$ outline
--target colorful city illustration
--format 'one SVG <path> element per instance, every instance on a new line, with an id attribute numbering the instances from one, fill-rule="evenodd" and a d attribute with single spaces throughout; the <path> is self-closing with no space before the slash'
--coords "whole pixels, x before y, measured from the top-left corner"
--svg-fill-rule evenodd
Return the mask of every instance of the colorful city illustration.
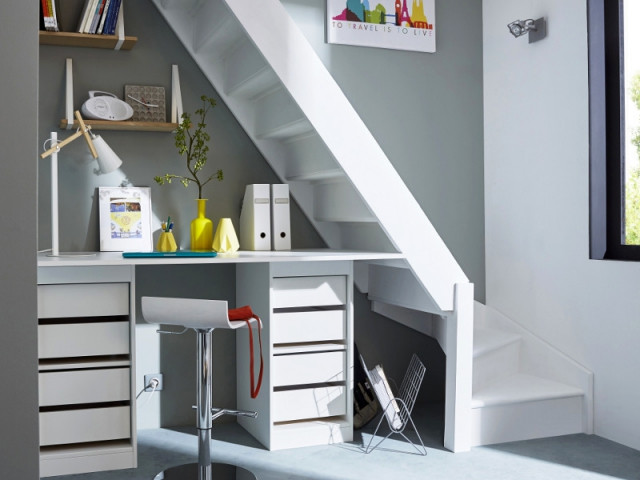
<path id="1" fill-rule="evenodd" d="M 407 0 L 393 0 L 384 2 L 380 2 L 371 10 L 369 0 L 347 0 L 344 8 L 340 14 L 331 17 L 334 20 L 338 20 L 354 22 L 360 22 L 383 25 L 390 24 L 397 26 L 433 30 L 433 24 L 429 22 L 425 14 L 424 5 L 424 0 L 412 0 L 411 15 L 407 5 Z M 383 3 L 394 5 L 390 8 L 385 7 Z"/>
<path id="2" fill-rule="evenodd" d="M 338 43 L 343 44 L 435 53 L 435 0 L 327 0 L 327 43 Z"/>

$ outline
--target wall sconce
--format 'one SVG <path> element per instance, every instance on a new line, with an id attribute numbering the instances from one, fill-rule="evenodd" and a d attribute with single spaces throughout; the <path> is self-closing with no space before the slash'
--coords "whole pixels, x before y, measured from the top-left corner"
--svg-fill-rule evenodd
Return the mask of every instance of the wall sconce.
<path id="1" fill-rule="evenodd" d="M 531 19 L 523 20 L 517 20 L 510 23 L 507 26 L 512 35 L 517 38 L 527 33 L 529 34 L 529 38 L 528 42 L 531 43 L 538 41 L 546 37 L 546 22 L 544 18 L 540 18 L 535 20 Z"/>
<path id="2" fill-rule="evenodd" d="M 79 126 L 78 130 L 73 134 L 62 141 L 58 142 L 57 137 L 57 132 L 51 132 L 51 137 L 45 143 L 50 141 L 52 146 L 40 155 L 42 159 L 51 156 L 51 227 L 52 239 L 51 256 L 59 256 L 58 219 L 58 160 L 57 155 L 61 148 L 72 142 L 83 135 L 93 157 L 97 159 L 99 168 L 102 173 L 109 173 L 116 170 L 122 165 L 122 161 L 100 136 L 97 136 L 90 132 L 91 128 L 85 124 L 79 112 L 75 110 L 75 116 Z"/>

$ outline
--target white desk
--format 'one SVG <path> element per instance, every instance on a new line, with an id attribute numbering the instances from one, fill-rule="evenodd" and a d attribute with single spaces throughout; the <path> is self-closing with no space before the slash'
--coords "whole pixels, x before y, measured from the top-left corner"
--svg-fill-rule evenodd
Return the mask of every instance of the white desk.
<path id="1" fill-rule="evenodd" d="M 123 258 L 120 253 L 99 253 L 87 256 L 38 257 L 38 308 L 39 322 L 41 475 L 46 476 L 135 467 L 137 462 L 135 404 L 135 267 L 139 265 L 209 265 L 234 264 L 236 268 L 236 305 L 250 305 L 263 319 L 264 375 L 261 393 L 256 400 L 249 397 L 247 329 L 237 331 L 237 408 L 259 411 L 258 419 L 239 419 L 240 424 L 270 450 L 352 440 L 353 336 L 353 262 L 403 258 L 400 254 L 323 250 L 302 251 L 244 252 L 229 256 L 205 257 Z"/>

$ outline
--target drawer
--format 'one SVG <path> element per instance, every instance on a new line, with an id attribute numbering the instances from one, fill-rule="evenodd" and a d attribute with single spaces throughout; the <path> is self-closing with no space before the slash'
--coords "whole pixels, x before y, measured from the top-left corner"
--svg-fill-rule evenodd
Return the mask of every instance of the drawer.
<path id="1" fill-rule="evenodd" d="M 68 324 L 38 325 L 38 347 L 39 359 L 107 355 L 121 355 L 129 353 L 129 322 L 124 321 L 120 322 L 103 322 Z"/>
<path id="2" fill-rule="evenodd" d="M 324 311 L 296 312 L 278 313 L 272 314 L 271 327 L 271 339 L 273 343 L 291 343 L 310 342 L 344 340 L 346 337 L 346 311 L 342 310 L 328 310 Z"/>
<path id="3" fill-rule="evenodd" d="M 272 281 L 272 302 L 273 308 L 308 307 L 317 306 L 340 305 L 346 305 L 347 299 L 346 276 L 313 276 L 309 277 L 292 277 L 274 278 Z"/>
<path id="4" fill-rule="evenodd" d="M 129 283 L 111 283 L 89 284 L 72 284 L 38 285 L 38 318 L 53 318 L 99 316 L 129 315 Z"/>
<path id="5" fill-rule="evenodd" d="M 48 412 L 40 412 L 40 446 L 111 440 L 129 438 L 131 433 L 130 424 L 130 406 L 115 407 Z"/>
<path id="6" fill-rule="evenodd" d="M 346 386 L 327 386 L 325 387 L 309 388 L 274 392 L 272 406 L 273 421 L 278 422 L 346 415 Z"/>
<path id="7" fill-rule="evenodd" d="M 130 368 L 111 368 L 105 369 L 69 371 L 59 372 L 43 372 L 39 374 L 39 406 L 69 405 L 73 404 L 124 401 L 130 399 Z"/>
<path id="8" fill-rule="evenodd" d="M 275 387 L 282 386 L 322 383 L 344 381 L 345 377 L 345 351 L 338 351 L 336 352 L 310 353 L 274 356 L 273 360 L 272 375 L 272 382 Z"/>

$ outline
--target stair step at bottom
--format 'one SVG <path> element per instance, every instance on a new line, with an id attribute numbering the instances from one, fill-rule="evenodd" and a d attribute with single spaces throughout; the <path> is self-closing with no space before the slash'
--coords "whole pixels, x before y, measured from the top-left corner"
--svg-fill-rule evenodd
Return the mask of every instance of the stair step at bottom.
<path id="1" fill-rule="evenodd" d="M 498 380 L 473 393 L 472 404 L 473 409 L 503 405 L 570 397 L 582 397 L 585 393 L 577 387 L 523 373 L 518 373 Z"/>
<path id="2" fill-rule="evenodd" d="M 499 405 L 483 408 L 474 408 L 471 412 L 471 445 L 476 446 L 557 436 L 581 433 L 585 432 L 584 409 L 584 399 L 580 396 L 566 397 Z"/>

